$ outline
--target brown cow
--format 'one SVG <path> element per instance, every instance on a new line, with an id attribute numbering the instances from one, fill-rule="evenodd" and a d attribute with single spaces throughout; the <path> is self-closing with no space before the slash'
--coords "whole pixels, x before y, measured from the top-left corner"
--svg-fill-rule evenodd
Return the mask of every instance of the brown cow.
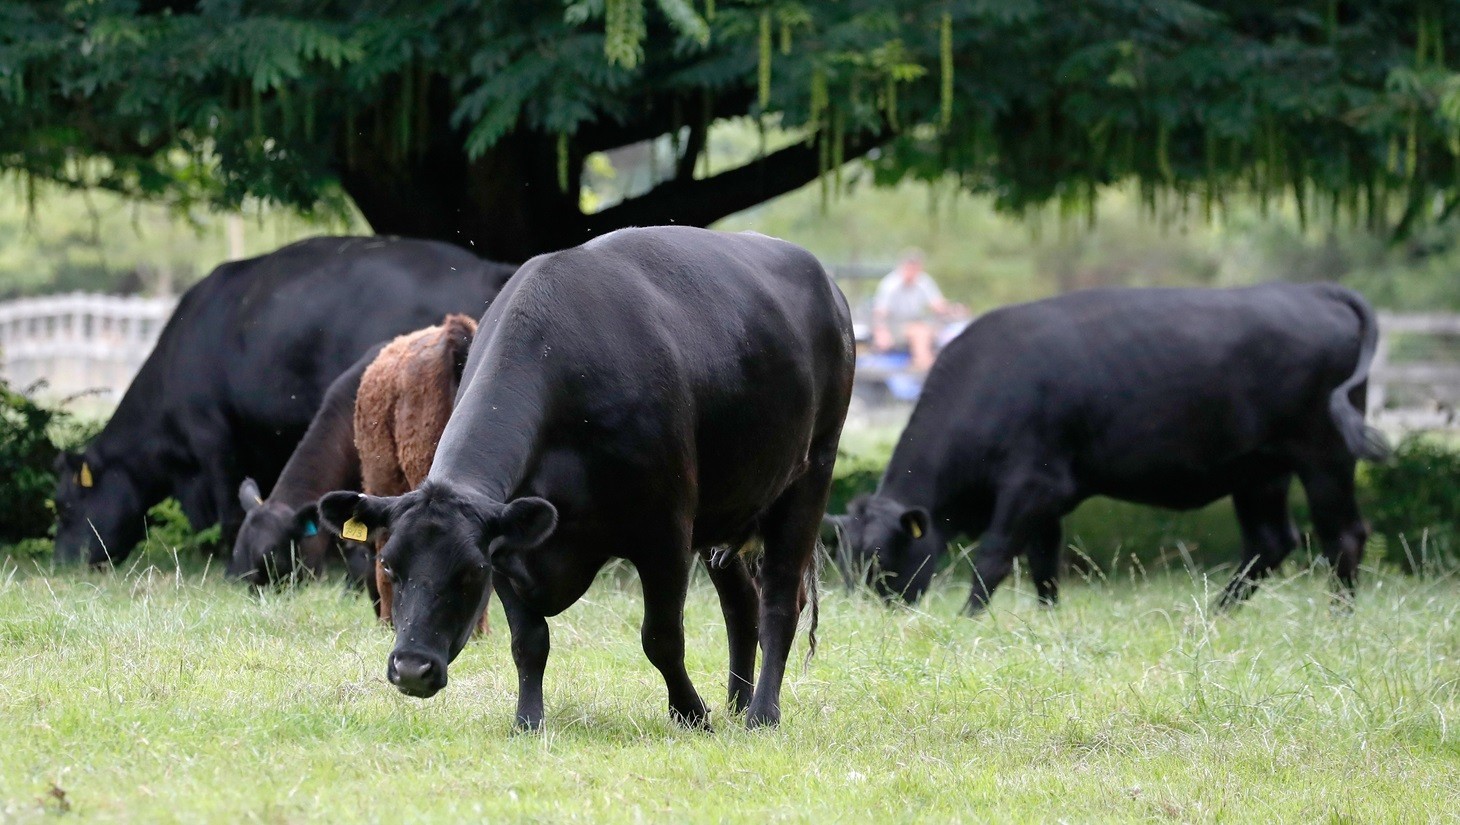
<path id="1" fill-rule="evenodd" d="M 398 337 L 384 347 L 361 378 L 354 411 L 354 442 L 360 457 L 363 491 L 370 496 L 398 496 L 414 490 L 427 476 L 437 445 L 451 413 L 459 381 L 477 324 L 468 316 L 452 314 L 440 324 Z M 378 614 L 381 621 L 390 625 L 394 586 L 377 561 L 374 573 L 379 594 Z M 479 632 L 488 632 L 488 619 L 484 609 L 478 626 Z M 374 539 L 377 551 L 385 541 L 385 530 Z"/>

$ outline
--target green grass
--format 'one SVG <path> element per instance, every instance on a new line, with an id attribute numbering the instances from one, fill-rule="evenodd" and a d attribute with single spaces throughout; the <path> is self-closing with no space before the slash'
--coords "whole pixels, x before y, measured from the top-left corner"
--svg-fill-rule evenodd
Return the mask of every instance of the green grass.
<path id="1" fill-rule="evenodd" d="M 889 610 L 860 594 L 825 593 L 818 656 L 788 676 L 782 729 L 750 733 L 717 709 L 715 733 L 680 731 L 667 718 L 662 682 L 638 648 L 638 584 L 622 569 L 604 574 L 584 601 L 551 622 L 554 647 L 547 680 L 547 730 L 541 735 L 510 735 L 515 685 L 503 616 L 494 604 L 492 635 L 471 644 L 452 668 L 449 688 L 429 702 L 402 697 L 381 676 L 392 636 L 369 620 L 365 601 L 332 582 L 258 596 L 156 551 L 120 573 L 43 573 L 26 559 L 0 567 L 0 649 L 5 665 L 0 711 L 8 729 L 0 754 L 0 820 L 28 821 L 57 815 L 103 821 L 880 821 L 1436 821 L 1452 817 L 1460 804 L 1460 580 L 1369 572 L 1353 616 L 1331 612 L 1321 572 L 1293 568 L 1236 616 L 1213 616 L 1206 607 L 1219 582 L 1173 572 L 1070 583 L 1057 611 L 1038 608 L 1025 581 L 1000 592 L 990 614 L 974 621 L 955 615 L 966 589 L 961 576 L 946 575 L 920 610 Z M 701 579 L 692 588 L 686 621 L 691 675 L 714 708 L 723 708 L 724 634 L 713 592 Z"/>

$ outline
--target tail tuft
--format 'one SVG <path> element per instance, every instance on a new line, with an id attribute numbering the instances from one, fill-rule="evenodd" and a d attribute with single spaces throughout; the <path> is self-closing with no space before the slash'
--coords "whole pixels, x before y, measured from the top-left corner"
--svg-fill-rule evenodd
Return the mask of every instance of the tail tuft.
<path id="1" fill-rule="evenodd" d="M 1392 448 L 1382 433 L 1374 427 L 1367 425 L 1358 410 L 1354 408 L 1346 396 L 1335 393 L 1330 402 L 1330 413 L 1345 442 L 1346 447 L 1356 458 L 1373 462 L 1380 462 L 1388 460 L 1392 454 Z"/>
<path id="2" fill-rule="evenodd" d="M 810 618 L 808 636 L 808 649 L 803 661 L 803 669 L 809 667 L 811 659 L 815 656 L 818 642 L 817 635 L 819 624 L 819 579 L 821 572 L 823 549 L 819 540 L 818 545 L 812 556 L 812 561 L 803 577 L 803 584 L 806 591 L 810 609 Z"/>
<path id="3" fill-rule="evenodd" d="M 1349 452 L 1357 458 L 1372 461 L 1385 461 L 1393 452 L 1381 432 L 1365 423 L 1363 412 L 1352 403 L 1349 394 L 1367 380 L 1377 347 L 1378 323 L 1372 308 L 1355 292 L 1331 285 L 1327 290 L 1329 295 L 1348 306 L 1355 314 L 1359 322 L 1360 352 L 1353 373 L 1331 393 L 1329 411 L 1334 424 L 1339 431 Z"/>

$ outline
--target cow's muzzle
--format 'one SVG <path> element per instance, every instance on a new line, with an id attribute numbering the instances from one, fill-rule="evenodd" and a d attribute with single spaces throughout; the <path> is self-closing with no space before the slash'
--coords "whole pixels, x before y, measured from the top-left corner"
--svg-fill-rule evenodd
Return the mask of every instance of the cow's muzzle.
<path id="1" fill-rule="evenodd" d="M 441 690 L 447 683 L 446 663 L 439 657 L 429 654 L 410 651 L 398 651 L 391 654 L 388 661 L 387 679 L 403 693 L 418 698 L 429 698 Z"/>

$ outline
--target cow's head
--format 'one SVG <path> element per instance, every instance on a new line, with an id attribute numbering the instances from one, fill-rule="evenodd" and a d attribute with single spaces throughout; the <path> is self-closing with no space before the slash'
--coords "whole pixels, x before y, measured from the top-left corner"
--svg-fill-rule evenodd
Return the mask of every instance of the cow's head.
<path id="1" fill-rule="evenodd" d="M 856 498 L 849 503 L 845 516 L 835 517 L 842 558 L 854 566 L 866 568 L 869 583 L 886 599 L 901 597 L 911 604 L 920 598 L 929 585 L 940 547 L 933 530 L 929 513 L 924 508 L 906 505 L 888 497 L 874 494 Z"/>
<path id="2" fill-rule="evenodd" d="M 316 503 L 312 502 L 296 508 L 273 500 L 264 500 L 254 479 L 245 479 L 239 490 L 239 500 L 245 513 L 233 550 L 227 574 L 258 586 L 290 576 L 300 564 L 317 568 L 333 543 L 333 538 L 319 529 Z"/>
<path id="3" fill-rule="evenodd" d="M 397 640 L 388 660 L 387 679 L 405 694 L 424 698 L 432 696 L 447 684 L 447 668 L 468 641 L 486 605 L 491 589 L 493 572 L 520 570 L 518 554 L 542 544 L 553 533 L 557 523 L 557 510 L 545 499 L 528 497 L 504 503 L 429 480 L 420 489 L 399 497 L 381 498 L 350 492 L 330 493 L 319 500 L 321 522 L 333 532 L 350 539 L 354 529 L 389 530 L 388 537 L 379 555 L 382 571 L 394 581 L 392 611 Z M 532 585 L 512 579 L 514 587 Z"/>
<path id="4" fill-rule="evenodd" d="M 145 493 L 132 477 L 126 465 L 102 456 L 92 447 L 81 453 L 62 453 L 55 461 L 57 484 L 54 498 L 57 516 L 54 558 L 57 563 L 73 563 L 85 559 L 89 564 L 98 565 L 122 561 L 145 534 Z"/>

